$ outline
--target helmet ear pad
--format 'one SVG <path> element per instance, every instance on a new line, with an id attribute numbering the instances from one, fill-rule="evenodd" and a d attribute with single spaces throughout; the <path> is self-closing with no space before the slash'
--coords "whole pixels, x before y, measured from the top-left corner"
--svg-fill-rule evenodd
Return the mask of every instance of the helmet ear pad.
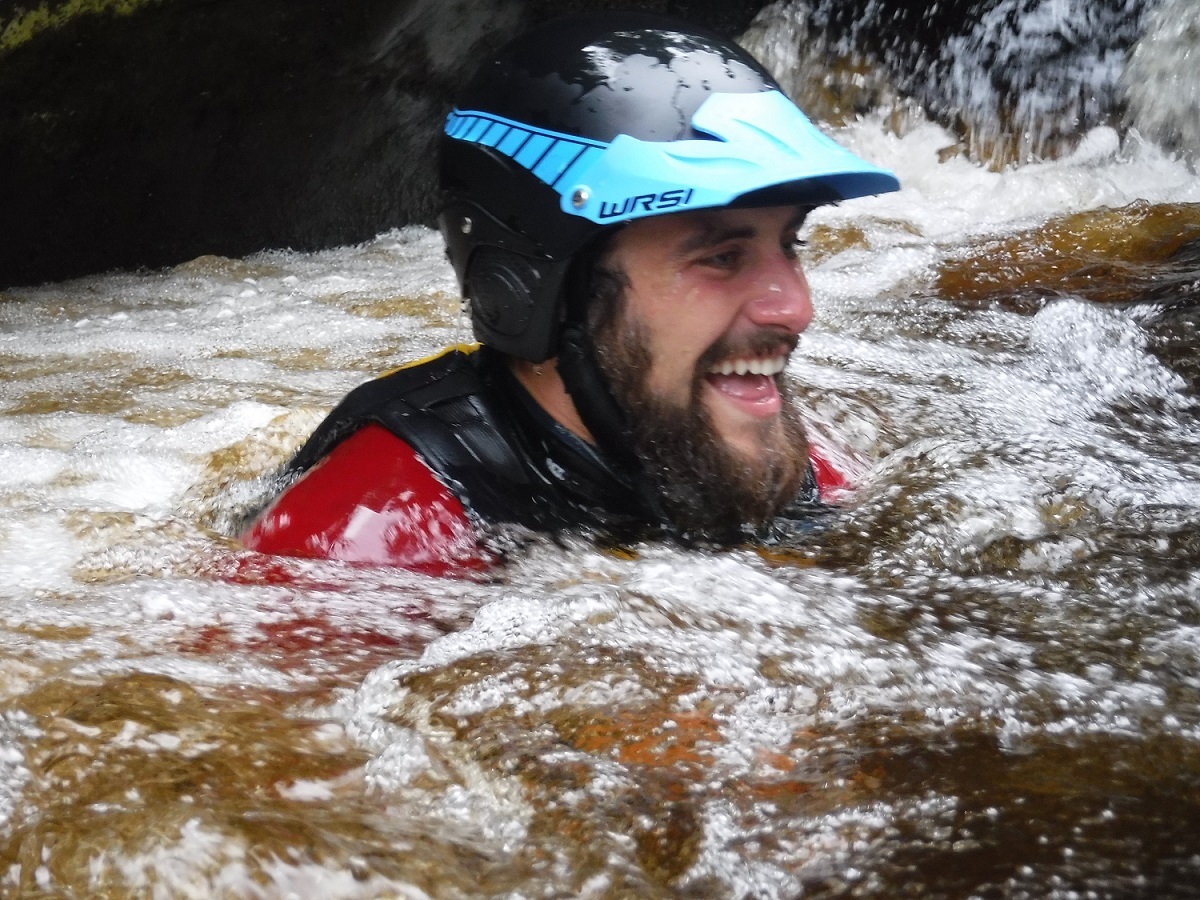
<path id="1" fill-rule="evenodd" d="M 443 204 L 438 222 L 464 295 L 470 302 L 476 339 L 506 354 L 540 363 L 555 354 L 558 328 L 563 316 L 560 290 L 573 256 L 599 228 L 586 219 L 561 213 L 559 196 L 547 185 L 491 147 L 443 138 L 441 149 L 443 172 Z"/>
<path id="2" fill-rule="evenodd" d="M 502 352 L 535 362 L 541 362 L 555 354 L 562 309 L 558 300 L 568 263 L 529 256 L 495 246 L 480 246 L 472 253 L 467 265 L 463 286 L 465 296 L 469 299 L 474 333 L 479 341 Z"/>

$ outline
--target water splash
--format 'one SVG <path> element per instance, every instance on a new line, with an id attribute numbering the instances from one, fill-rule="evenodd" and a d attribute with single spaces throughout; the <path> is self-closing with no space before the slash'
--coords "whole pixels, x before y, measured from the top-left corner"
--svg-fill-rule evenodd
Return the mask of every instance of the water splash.
<path id="1" fill-rule="evenodd" d="M 1145 35 L 1138 41 L 1120 78 L 1120 86 L 1128 104 L 1127 123 L 1166 148 L 1179 151 L 1194 161 L 1200 156 L 1200 79 L 1197 62 L 1200 52 L 1200 8 L 1187 0 L 1163 0 L 1149 16 Z"/>
<path id="2" fill-rule="evenodd" d="M 1149 143 L 1100 129 L 1075 156 L 995 172 L 939 152 L 954 136 L 928 121 L 900 135 L 866 114 L 841 129 L 844 141 L 902 175 L 904 190 L 814 214 L 810 268 L 818 315 L 792 364 L 813 420 L 871 466 L 858 494 L 827 525 L 784 546 L 704 552 L 659 545 L 603 550 L 582 542 L 530 540 L 499 570 L 468 581 L 247 554 L 228 540 L 236 515 L 344 390 L 378 371 L 462 338 L 452 276 L 435 233 L 417 228 L 321 254 L 273 253 L 238 261 L 206 258 L 164 273 L 121 274 L 9 293 L 0 302 L 0 348 L 9 378 L 0 387 L 0 557 L 0 891 L 81 895 L 374 896 L 894 896 L 917 889 L 948 896 L 1193 895 L 1197 874 L 1195 782 L 1200 772 L 1200 501 L 1194 383 L 1183 375 L 1196 343 L 1183 317 L 1170 355 L 1159 345 L 1164 310 L 1189 304 L 1185 205 L 1200 202 L 1196 173 Z M 1077 275 L 1093 253 L 1149 267 L 1106 293 Z"/>
<path id="3" fill-rule="evenodd" d="M 776 74 L 789 94 L 815 119 L 839 127 L 868 114 L 882 117 L 895 132 L 905 134 L 929 118 L 952 130 L 954 137 L 943 148 L 944 156 L 958 150 L 998 168 L 1074 153 L 1086 135 L 1101 127 L 1122 129 L 1130 123 L 1170 150 L 1192 151 L 1200 80 L 1193 62 L 1199 44 L 1194 6 L 1185 0 L 1009 0 L 951 5 L 949 14 L 936 5 L 920 10 L 886 2 L 846 4 L 825 0 L 781 0 L 764 8 L 740 40 Z"/>

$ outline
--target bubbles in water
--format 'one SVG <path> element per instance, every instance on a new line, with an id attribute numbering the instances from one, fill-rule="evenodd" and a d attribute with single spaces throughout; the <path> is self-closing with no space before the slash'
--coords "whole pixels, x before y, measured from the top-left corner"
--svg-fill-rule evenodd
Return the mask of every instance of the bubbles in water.
<path id="1" fill-rule="evenodd" d="M 1161 258 L 1118 304 L 1105 305 L 1063 279 L 948 296 L 940 275 L 957 263 L 966 283 L 995 275 L 991 242 L 1023 241 L 1035 263 L 1080 264 L 1064 233 L 1130 232 L 1131 214 L 1069 216 L 1142 199 L 1159 209 L 1148 238 L 1179 238 L 1166 205 L 1200 202 L 1196 174 L 1150 143 L 1095 129 L 1073 157 L 994 172 L 939 153 L 956 138 L 929 122 L 889 132 L 873 114 L 848 119 L 838 137 L 903 176 L 904 190 L 814 213 L 810 272 L 819 315 L 792 364 L 814 423 L 864 467 L 864 482 L 830 521 L 782 546 L 705 551 L 658 545 L 602 549 L 578 540 L 529 540 L 496 570 L 466 581 L 249 554 L 230 541 L 239 517 L 271 488 L 270 476 L 346 388 L 466 336 L 437 234 L 416 227 L 320 254 L 271 253 L 241 261 L 204 258 L 166 273 L 104 277 L 7 293 L 0 305 L 0 347 L 9 377 L 0 389 L 0 595 L 0 869 L 4 890 L 251 895 L 458 896 L 894 895 L 920 884 L 943 894 L 1051 895 L 1089 887 L 1119 894 L 1156 845 L 1164 897 L 1194 883 L 1191 784 L 1200 768 L 1197 443 L 1193 387 L 1154 343 L 1157 311 L 1176 297 Z M 1107 13 L 1034 2 L 1018 28 L 1001 5 L 971 33 L 980 48 L 1013 36 L 1041 50 L 1105 26 Z M 963 70 L 964 104 L 982 88 Z"/>

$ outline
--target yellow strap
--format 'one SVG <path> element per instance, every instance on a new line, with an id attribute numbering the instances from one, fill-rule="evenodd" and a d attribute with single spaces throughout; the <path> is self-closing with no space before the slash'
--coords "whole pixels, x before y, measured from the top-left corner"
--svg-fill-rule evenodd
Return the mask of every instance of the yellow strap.
<path id="1" fill-rule="evenodd" d="M 434 354 L 400 365 L 378 377 L 385 377 L 408 368 L 418 366 L 438 359 L 452 352 L 459 352 L 468 355 L 477 351 L 481 345 L 477 342 L 474 343 L 463 343 L 451 345 Z"/>

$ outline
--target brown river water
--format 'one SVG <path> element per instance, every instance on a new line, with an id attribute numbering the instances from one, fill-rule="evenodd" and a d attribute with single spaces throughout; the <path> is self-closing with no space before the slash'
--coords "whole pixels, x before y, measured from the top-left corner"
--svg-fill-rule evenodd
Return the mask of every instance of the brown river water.
<path id="1" fill-rule="evenodd" d="M 156 898 L 1194 897 L 1200 894 L 1200 351 L 1200 177 L 1187 161 L 1136 135 L 1097 128 L 1070 156 L 995 169 L 945 151 L 955 138 L 928 122 L 896 134 L 868 116 L 836 132 L 852 148 L 900 174 L 903 191 L 820 211 L 809 225 L 808 266 L 819 312 L 790 367 L 814 428 L 839 442 L 859 484 L 830 520 L 779 545 L 715 551 L 650 544 L 612 550 L 571 539 L 527 541 L 496 570 L 462 579 L 252 555 L 232 540 L 241 517 L 270 489 L 270 475 L 344 391 L 378 372 L 468 337 L 438 235 L 417 226 L 323 253 L 200 258 L 164 272 L 114 274 L 0 293 L 0 897 Z"/>

